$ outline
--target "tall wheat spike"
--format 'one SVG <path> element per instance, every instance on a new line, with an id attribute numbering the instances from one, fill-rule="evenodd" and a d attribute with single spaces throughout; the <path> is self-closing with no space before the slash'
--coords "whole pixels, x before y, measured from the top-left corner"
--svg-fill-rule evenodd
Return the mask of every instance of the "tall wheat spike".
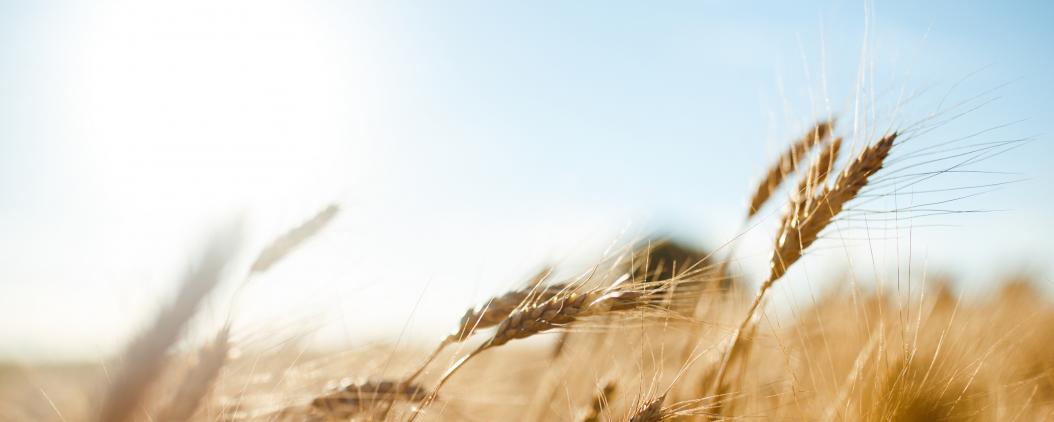
<path id="1" fill-rule="evenodd" d="M 747 329 L 768 290 L 818 237 L 819 233 L 830 224 L 836 215 L 841 212 L 845 204 L 854 198 L 867 183 L 870 176 L 880 170 L 898 135 L 894 133 L 884 137 L 874 144 L 864 149 L 854 160 L 850 162 L 834 181 L 833 185 L 825 187 L 810 198 L 810 206 L 802 208 L 788 215 L 787 220 L 782 226 L 770 260 L 770 274 L 760 288 L 745 317 L 737 329 L 714 378 L 713 390 L 718 393 L 723 393 L 723 381 L 729 366 L 739 353 L 742 347 L 743 332 Z"/>
<path id="2" fill-rule="evenodd" d="M 820 232 L 829 225 L 835 216 L 840 213 L 846 203 L 853 199 L 867 183 L 870 176 L 880 170 L 893 145 L 897 135 L 894 133 L 886 136 L 860 153 L 839 175 L 832 186 L 828 186 L 812 197 L 810 206 L 795 214 L 785 228 L 781 232 L 770 260 L 771 271 L 765 285 L 769 285 L 784 274 L 787 268 L 799 259 L 802 252 L 816 240 Z"/>

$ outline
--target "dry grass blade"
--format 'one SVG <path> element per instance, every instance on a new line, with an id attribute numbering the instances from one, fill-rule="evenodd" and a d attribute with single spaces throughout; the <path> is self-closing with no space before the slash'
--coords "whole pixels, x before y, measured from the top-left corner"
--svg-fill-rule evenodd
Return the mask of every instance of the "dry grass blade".
<path id="1" fill-rule="evenodd" d="M 272 266 L 294 250 L 300 245 L 323 229 L 339 212 L 339 205 L 331 204 L 303 223 L 280 236 L 264 248 L 250 267 L 250 273 L 259 273 L 267 271 Z"/>
<path id="2" fill-rule="evenodd" d="M 170 346 L 177 340 L 184 326 L 197 310 L 199 304 L 220 280 L 222 270 L 233 254 L 238 237 L 236 229 L 214 235 L 196 266 L 183 279 L 175 300 L 161 311 L 151 328 L 132 342 L 126 350 L 123 370 L 111 382 L 97 419 L 103 422 L 120 422 L 128 419 L 139 406 L 146 392 L 160 374 L 165 361 L 165 355 Z"/>
<path id="3" fill-rule="evenodd" d="M 775 165 L 771 167 L 751 198 L 748 218 L 754 216 L 780 186 L 787 175 L 795 171 L 799 162 L 808 152 L 812 147 L 827 137 L 833 129 L 833 120 L 819 123 L 793 144 L 780 156 Z"/>
<path id="4" fill-rule="evenodd" d="M 224 327 L 210 344 L 203 348 L 199 354 L 197 363 L 186 375 L 173 398 L 159 413 L 159 420 L 168 421 L 182 421 L 189 420 L 197 410 L 202 400 L 210 391 L 213 383 L 218 376 L 227 359 L 229 348 L 229 327 Z"/>

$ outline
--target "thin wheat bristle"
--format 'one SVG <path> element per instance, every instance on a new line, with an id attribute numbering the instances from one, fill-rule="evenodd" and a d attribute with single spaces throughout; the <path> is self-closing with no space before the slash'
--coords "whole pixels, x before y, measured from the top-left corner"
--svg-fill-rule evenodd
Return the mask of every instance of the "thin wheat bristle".
<path id="1" fill-rule="evenodd" d="M 263 249 L 250 267 L 250 273 L 260 273 L 266 271 L 310 238 L 322 230 L 336 216 L 340 209 L 338 205 L 331 204 L 320 211 L 311 218 L 278 237 Z"/>
<path id="2" fill-rule="evenodd" d="M 550 279 L 554 272 L 554 267 L 546 266 L 541 269 L 526 281 L 525 286 L 526 289 L 534 289 L 539 287 L 548 280 Z"/>
<path id="3" fill-rule="evenodd" d="M 605 382 L 602 388 L 595 393 L 589 406 L 579 420 L 581 422 L 599 422 L 605 410 L 612 399 L 617 389 L 617 384 L 615 380 L 610 380 Z"/>
<path id="4" fill-rule="evenodd" d="M 633 252 L 630 273 L 633 281 L 653 295 L 675 294 L 684 298 L 677 303 L 669 303 L 671 310 L 686 315 L 693 313 L 699 301 L 706 293 L 725 292 L 731 287 L 730 281 L 720 269 L 720 265 L 705 265 L 712 253 L 671 240 L 652 241 Z"/>
<path id="5" fill-rule="evenodd" d="M 765 177 L 757 187 L 751 198 L 747 218 L 753 217 L 781 185 L 786 176 L 794 172 L 802 159 L 810 149 L 828 136 L 833 128 L 833 120 L 818 123 L 801 138 L 795 142 L 779 157 L 777 161 L 768 171 Z"/>

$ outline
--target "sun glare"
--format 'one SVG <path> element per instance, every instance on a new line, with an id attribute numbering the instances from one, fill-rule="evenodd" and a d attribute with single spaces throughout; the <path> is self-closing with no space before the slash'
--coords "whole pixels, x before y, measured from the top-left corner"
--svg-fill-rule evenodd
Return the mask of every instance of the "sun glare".
<path id="1" fill-rule="evenodd" d="M 70 99 L 77 122 L 69 136 L 89 159 L 91 183 L 104 191 L 100 199 L 131 217 L 142 216 L 155 221 L 184 220 L 188 215 L 208 221 L 220 213 L 240 212 L 248 208 L 325 201 L 347 180 L 338 168 L 347 161 L 347 121 L 359 99 L 345 96 L 347 81 L 355 79 L 343 65 L 341 52 L 330 49 L 325 38 L 302 9 L 275 2 L 249 2 L 217 8 L 209 2 L 166 4 L 158 2 L 127 2 L 100 8 L 86 27 L 78 64 L 69 70 L 77 88 Z"/>
<path id="2" fill-rule="evenodd" d="M 362 129 L 354 127 L 366 90 L 354 88 L 356 52 L 336 47 L 332 35 L 312 9 L 285 2 L 251 1 L 224 3 L 223 8 L 207 1 L 169 3 L 129 1 L 84 5 L 69 26 L 54 29 L 75 36 L 75 41 L 48 53 L 63 59 L 63 78 L 53 82 L 62 96 L 53 119 L 62 145 L 53 179 L 63 182 L 60 207 L 78 210 L 67 219 L 49 223 L 50 236 L 34 236 L 53 261 L 80 263 L 75 268 L 42 262 L 26 264 L 27 280 L 47 276 L 42 282 L 21 285 L 21 294 L 45 300 L 49 285 L 71 286 L 77 294 L 58 296 L 67 312 L 85 316 L 77 330 L 36 346 L 65 351 L 71 355 L 104 353 L 111 345 L 97 345 L 104 350 L 81 350 L 74 345 L 92 344 L 91 336 L 111 332 L 117 321 L 144 316 L 157 304 L 142 298 L 166 296 L 172 287 L 172 276 L 186 268 L 186 253 L 201 244 L 199 233 L 235 217 L 244 219 L 246 242 L 269 237 L 319 208 L 370 182 L 362 177 L 372 166 L 360 157 L 377 158 L 377 151 L 367 151 Z M 17 339 L 39 330 L 68 331 L 62 315 L 45 315 L 32 309 L 32 300 L 12 304 L 40 317 L 5 328 Z M 98 303 L 119 304 L 96 310 Z"/>

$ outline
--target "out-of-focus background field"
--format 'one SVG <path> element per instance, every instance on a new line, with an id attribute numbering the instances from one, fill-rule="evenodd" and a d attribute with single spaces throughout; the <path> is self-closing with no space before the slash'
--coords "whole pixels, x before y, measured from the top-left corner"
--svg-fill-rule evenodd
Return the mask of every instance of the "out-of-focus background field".
<path id="1" fill-rule="evenodd" d="M 611 2 L 504 4 L 493 2 L 195 2 L 7 2 L 0 4 L 0 384 L 5 403 L 30 402 L 14 420 L 57 417 L 87 418 L 126 345 L 152 324 L 211 231 L 239 221 L 241 245 L 220 282 L 172 349 L 174 378 L 225 321 L 232 322 L 231 359 L 198 417 L 250 416 L 311 400 L 327 382 L 346 377 L 396 378 L 411 370 L 454 326 L 466 309 L 514 288 L 545 265 L 555 268 L 553 280 L 565 279 L 655 238 L 672 238 L 726 260 L 739 289 L 712 299 L 718 308 L 683 327 L 604 335 L 606 323 L 581 329 L 562 360 L 533 360 L 552 346 L 544 340 L 482 356 L 451 382 L 441 416 L 459 420 L 572 418 L 613 364 L 603 359 L 576 366 L 595 347 L 635 347 L 616 374 L 626 378 L 608 416 L 617 421 L 634 403 L 707 366 L 686 364 L 678 331 L 707 326 L 699 338 L 716 345 L 734 329 L 767 269 L 787 192 L 749 221 L 743 219 L 751 191 L 787 145 L 823 118 L 834 117 L 851 153 L 889 131 L 923 127 L 892 154 L 888 172 L 940 175 L 915 184 L 884 178 L 874 199 L 827 234 L 768 294 L 766 320 L 749 362 L 762 362 L 738 384 L 745 397 L 769 397 L 728 406 L 738 415 L 820 418 L 901 418 L 875 402 L 932 415 L 1029 420 L 1045 417 L 1052 383 L 1044 352 L 1054 234 L 1050 132 L 1054 6 L 1042 1 L 1005 4 L 974 2 L 675 2 L 658 5 Z M 319 234 L 237 292 L 256 253 L 277 236 L 335 202 L 341 211 Z M 562 365 L 580 372 L 557 398 L 548 396 Z M 899 376 L 848 390 L 847 377 L 878 377 Z M 694 398 L 691 388 L 678 387 L 677 400 Z M 401 421 L 409 410 L 398 407 L 386 416 Z M 497 392 L 469 398 L 478 384 Z M 903 355 L 883 353 L 908 344 Z"/>

